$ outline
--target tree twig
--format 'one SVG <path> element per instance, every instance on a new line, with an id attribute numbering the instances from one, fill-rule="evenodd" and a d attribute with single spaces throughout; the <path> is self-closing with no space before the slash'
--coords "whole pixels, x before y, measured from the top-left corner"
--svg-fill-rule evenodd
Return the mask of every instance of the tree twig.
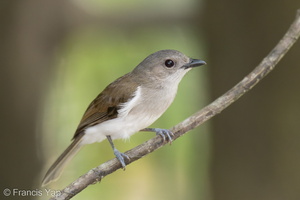
<path id="1" fill-rule="evenodd" d="M 219 113 L 251 89 L 270 72 L 274 69 L 275 66 L 287 52 L 299 37 L 300 33 L 300 9 L 298 9 L 296 18 L 284 36 L 275 47 L 262 61 L 258 66 L 241 81 L 226 93 L 204 108 L 182 122 L 173 127 L 171 130 L 174 134 L 173 140 L 175 140 L 190 130 L 195 128 Z M 102 164 L 83 175 L 60 192 L 60 194 L 50 199 L 55 200 L 65 200 L 71 198 L 80 192 L 89 185 L 101 181 L 106 176 L 121 168 L 119 161 L 115 158 Z M 163 142 L 162 137 L 158 136 L 124 153 L 130 157 L 130 161 L 125 162 L 127 165 L 164 146 L 168 142 Z"/>

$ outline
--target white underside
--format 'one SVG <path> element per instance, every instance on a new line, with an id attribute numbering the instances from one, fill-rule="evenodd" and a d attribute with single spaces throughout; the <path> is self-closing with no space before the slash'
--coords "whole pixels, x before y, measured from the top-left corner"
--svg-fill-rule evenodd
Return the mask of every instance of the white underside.
<path id="1" fill-rule="evenodd" d="M 129 116 L 120 118 L 116 118 L 97 125 L 89 128 L 86 131 L 82 143 L 84 144 L 88 144 L 96 142 L 100 142 L 106 139 L 106 135 L 110 135 L 113 140 L 116 139 L 128 139 L 130 136 L 144 128 L 147 127 L 153 123 L 157 118 L 153 118 L 143 119 L 130 115 Z"/>
<path id="2" fill-rule="evenodd" d="M 167 94 L 163 93 L 157 95 L 153 95 L 146 99 L 142 96 L 150 96 L 145 94 L 141 87 L 138 87 L 134 97 L 128 102 L 123 104 L 122 109 L 119 110 L 119 113 L 117 118 L 107 121 L 86 129 L 85 134 L 82 140 L 82 144 L 88 144 L 96 142 L 100 142 L 106 139 L 106 135 L 110 135 L 112 139 L 128 139 L 130 136 L 144 128 L 148 127 L 162 115 L 172 102 L 176 94 L 177 88 L 174 88 L 171 93 Z M 153 100 L 153 98 L 158 98 L 157 100 Z"/>

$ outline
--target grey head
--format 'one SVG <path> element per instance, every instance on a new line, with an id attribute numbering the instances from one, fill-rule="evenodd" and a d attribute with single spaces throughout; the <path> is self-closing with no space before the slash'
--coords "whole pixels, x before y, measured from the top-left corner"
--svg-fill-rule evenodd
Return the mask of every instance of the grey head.
<path id="1" fill-rule="evenodd" d="M 150 55 L 141 62 L 132 72 L 135 77 L 139 79 L 139 82 L 143 82 L 145 84 L 149 84 L 155 86 L 161 86 L 167 84 L 176 84 L 178 85 L 181 80 L 186 73 L 187 73 L 191 68 L 207 64 L 203 60 L 193 59 L 188 57 L 182 53 L 176 50 L 162 50 L 154 53 Z"/>

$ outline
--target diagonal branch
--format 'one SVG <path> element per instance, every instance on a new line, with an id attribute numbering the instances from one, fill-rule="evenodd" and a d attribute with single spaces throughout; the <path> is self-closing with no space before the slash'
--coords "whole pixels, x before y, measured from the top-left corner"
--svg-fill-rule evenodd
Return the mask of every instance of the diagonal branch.
<path id="1" fill-rule="evenodd" d="M 275 66 L 287 52 L 300 36 L 300 9 L 298 9 L 296 18 L 284 36 L 270 53 L 264 58 L 260 64 L 241 81 L 226 93 L 204 108 L 182 122 L 173 127 L 171 130 L 174 134 L 173 140 L 175 140 L 190 130 L 195 128 L 219 113 L 251 89 L 270 72 L 274 69 Z M 89 185 L 101 181 L 106 176 L 121 168 L 121 163 L 115 158 L 102 164 L 83 175 L 60 192 L 57 196 L 51 199 L 64 200 L 71 198 L 80 192 Z M 125 162 L 127 165 L 164 146 L 168 142 L 163 142 L 162 137 L 157 136 L 134 148 L 124 153 L 130 157 L 130 161 Z"/>

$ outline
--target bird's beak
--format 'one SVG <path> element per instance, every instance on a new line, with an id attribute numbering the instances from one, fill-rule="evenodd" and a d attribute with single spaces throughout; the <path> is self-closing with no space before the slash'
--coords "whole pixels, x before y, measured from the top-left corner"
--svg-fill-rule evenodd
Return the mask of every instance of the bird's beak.
<path id="1" fill-rule="evenodd" d="M 197 59 L 193 59 L 191 58 L 189 63 L 182 66 L 182 68 L 187 69 L 199 66 L 205 65 L 206 63 L 205 61 Z"/>

